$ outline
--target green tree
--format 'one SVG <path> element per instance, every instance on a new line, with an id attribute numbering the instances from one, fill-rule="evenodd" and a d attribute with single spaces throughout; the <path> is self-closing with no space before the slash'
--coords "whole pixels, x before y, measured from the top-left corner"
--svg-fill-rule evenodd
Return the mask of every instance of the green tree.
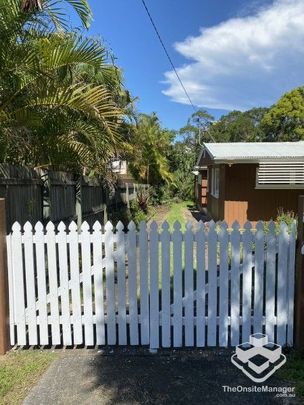
<path id="1" fill-rule="evenodd" d="M 196 147 L 204 142 L 210 142 L 210 137 L 208 131 L 214 119 L 214 117 L 209 114 L 204 110 L 201 109 L 192 114 L 188 120 L 186 125 L 179 130 L 178 133 L 187 143 L 189 145 L 191 144 Z"/>
<path id="2" fill-rule="evenodd" d="M 266 136 L 266 140 L 273 141 L 296 141 L 304 139 L 304 87 L 299 87 L 283 95 L 279 100 L 264 116 L 262 122 L 262 126 Z"/>
<path id="3" fill-rule="evenodd" d="M 25 0 L 0 0 L 0 160 L 13 163 L 26 164 L 34 166 L 53 166 L 66 169 L 105 171 L 108 159 L 114 154 L 124 113 L 123 108 L 128 102 L 128 97 L 122 86 L 120 73 L 113 63 L 101 41 L 83 36 L 79 31 L 69 31 L 67 27 L 66 15 L 60 7 L 62 0 L 43 1 Z M 91 17 L 91 11 L 86 0 L 66 0 L 77 12 L 84 27 L 88 27 Z"/>
<path id="4" fill-rule="evenodd" d="M 154 186 L 159 186 L 165 183 L 172 181 L 172 176 L 169 170 L 168 160 L 167 156 L 169 151 L 170 145 L 174 137 L 174 133 L 161 127 L 160 122 L 156 114 L 152 113 L 151 115 L 145 114 L 139 114 L 136 120 L 136 124 L 130 127 L 129 138 L 128 153 L 127 153 L 130 164 L 129 166 L 132 173 L 136 179 Z"/>
<path id="5" fill-rule="evenodd" d="M 256 142 L 263 141 L 265 136 L 263 129 L 261 127 L 261 121 L 267 109 L 265 108 L 254 108 L 245 112 L 237 111 L 233 111 L 221 117 L 220 120 L 213 124 L 209 130 L 210 137 L 216 142 Z"/>

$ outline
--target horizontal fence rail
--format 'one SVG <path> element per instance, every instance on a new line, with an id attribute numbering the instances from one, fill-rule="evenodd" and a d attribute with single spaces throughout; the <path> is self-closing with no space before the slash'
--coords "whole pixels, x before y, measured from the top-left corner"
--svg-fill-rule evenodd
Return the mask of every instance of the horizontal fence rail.
<path id="1" fill-rule="evenodd" d="M 269 340 L 281 344 L 293 345 L 294 282 L 296 230 L 294 225 L 258 222 L 254 230 L 248 221 L 241 230 L 236 221 L 230 230 L 225 223 L 211 222 L 204 224 L 200 222 L 194 227 L 188 222 L 184 230 L 177 221 L 171 229 L 166 221 L 159 229 L 154 221 L 149 227 L 142 221 L 138 227 L 131 221 L 126 228 L 120 221 L 115 228 L 108 221 L 103 228 L 97 221 L 91 229 L 85 221 L 78 232 L 76 222 L 71 222 L 68 227 L 62 222 L 57 227 L 50 221 L 45 228 L 39 221 L 34 227 L 28 221 L 22 229 L 19 223 L 14 223 L 11 233 L 7 236 L 9 277 L 10 336 L 12 345 L 24 346 L 31 345 L 148 345 L 152 348 L 190 346 L 231 346 L 247 341 L 251 333 L 262 332 L 268 334 Z"/>

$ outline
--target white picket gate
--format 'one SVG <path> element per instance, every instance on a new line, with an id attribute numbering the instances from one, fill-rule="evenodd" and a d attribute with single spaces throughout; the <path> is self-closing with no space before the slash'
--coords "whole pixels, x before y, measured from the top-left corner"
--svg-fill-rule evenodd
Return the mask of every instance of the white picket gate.
<path id="1" fill-rule="evenodd" d="M 61 222 L 56 230 L 51 222 L 44 228 L 39 222 L 33 227 L 28 221 L 23 228 L 16 222 L 7 238 L 8 247 L 10 330 L 11 344 L 20 346 L 33 345 L 148 345 L 152 348 L 190 346 L 233 346 L 247 340 L 251 332 L 266 332 L 271 340 L 281 344 L 293 345 L 294 279 L 296 230 L 293 224 L 289 230 L 283 222 L 278 233 L 275 229 L 275 224 L 271 221 L 267 227 L 260 221 L 254 230 L 248 221 L 242 230 L 237 222 L 229 231 L 225 223 L 216 224 L 212 221 L 206 224 L 201 223 L 194 229 L 188 223 L 184 232 L 177 221 L 172 231 L 165 221 L 160 230 L 154 222 L 147 231 L 146 223 L 142 222 L 138 231 L 132 221 L 126 231 L 120 221 L 114 230 L 110 221 L 102 228 L 98 222 L 90 229 L 87 223 L 83 222 L 80 233 L 74 221 L 67 227 Z"/>

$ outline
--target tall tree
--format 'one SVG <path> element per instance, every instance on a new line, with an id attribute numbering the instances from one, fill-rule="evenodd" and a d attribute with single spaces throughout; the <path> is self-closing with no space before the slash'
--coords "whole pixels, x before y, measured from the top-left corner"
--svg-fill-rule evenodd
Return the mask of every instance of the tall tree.
<path id="1" fill-rule="evenodd" d="M 189 118 L 186 125 L 180 129 L 178 133 L 187 143 L 197 147 L 200 143 L 210 141 L 210 135 L 207 133 L 214 119 L 215 118 L 204 110 L 201 109 L 192 114 Z"/>
<path id="2" fill-rule="evenodd" d="M 267 109 L 265 108 L 254 108 L 245 112 L 237 111 L 233 111 L 221 117 L 217 122 L 213 124 L 209 131 L 210 135 L 214 141 L 219 142 L 256 142 L 263 141 L 265 136 L 262 128 L 261 127 L 261 121 Z"/>
<path id="3" fill-rule="evenodd" d="M 262 126 L 266 135 L 266 139 L 270 141 L 296 141 L 304 139 L 304 87 L 299 87 L 283 95 L 279 100 L 265 115 L 262 121 Z"/>
<path id="4" fill-rule="evenodd" d="M 168 159 L 167 157 L 169 152 L 170 144 L 174 137 L 174 132 L 162 128 L 159 120 L 156 114 L 152 113 L 151 115 L 145 114 L 139 114 L 136 124 L 130 128 L 129 139 L 129 147 L 128 156 L 130 164 L 130 170 L 135 177 L 141 181 L 146 182 L 154 186 L 157 186 L 163 183 L 172 181 L 172 176 L 169 170 Z"/>
<path id="5" fill-rule="evenodd" d="M 123 117 L 122 84 L 117 70 L 109 60 L 107 51 L 99 40 L 88 38 L 75 31 L 68 31 L 65 14 L 59 7 L 63 1 L 57 0 L 34 1 L 0 0 L 0 145 L 0 160 L 8 162 L 76 169 L 105 170 L 107 160 L 114 152 L 119 135 L 119 129 Z M 89 25 L 91 13 L 86 0 L 65 0 L 75 8 L 85 28 Z M 90 71 L 91 76 L 86 73 Z"/>

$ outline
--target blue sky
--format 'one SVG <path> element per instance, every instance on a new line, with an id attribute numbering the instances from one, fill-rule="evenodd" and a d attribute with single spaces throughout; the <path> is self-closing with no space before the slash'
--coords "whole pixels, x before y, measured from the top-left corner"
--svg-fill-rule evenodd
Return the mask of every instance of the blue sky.
<path id="1" fill-rule="evenodd" d="M 303 24 L 304 9 L 302 0 L 177 0 L 145 0 L 148 6 L 172 58 L 195 104 L 206 109 L 217 118 L 228 110 L 237 108 L 244 110 L 255 106 L 270 105 L 284 92 L 302 83 L 303 62 L 299 55 L 303 50 L 304 37 Z M 169 63 L 157 39 L 140 0 L 89 0 L 94 16 L 94 20 L 89 31 L 91 35 L 100 35 L 112 50 L 117 59 L 116 63 L 123 69 L 126 85 L 133 95 L 139 97 L 138 110 L 149 113 L 155 110 L 165 127 L 177 129 L 184 125 L 188 117 L 193 111 L 184 98 L 184 95 L 171 70 Z"/>

